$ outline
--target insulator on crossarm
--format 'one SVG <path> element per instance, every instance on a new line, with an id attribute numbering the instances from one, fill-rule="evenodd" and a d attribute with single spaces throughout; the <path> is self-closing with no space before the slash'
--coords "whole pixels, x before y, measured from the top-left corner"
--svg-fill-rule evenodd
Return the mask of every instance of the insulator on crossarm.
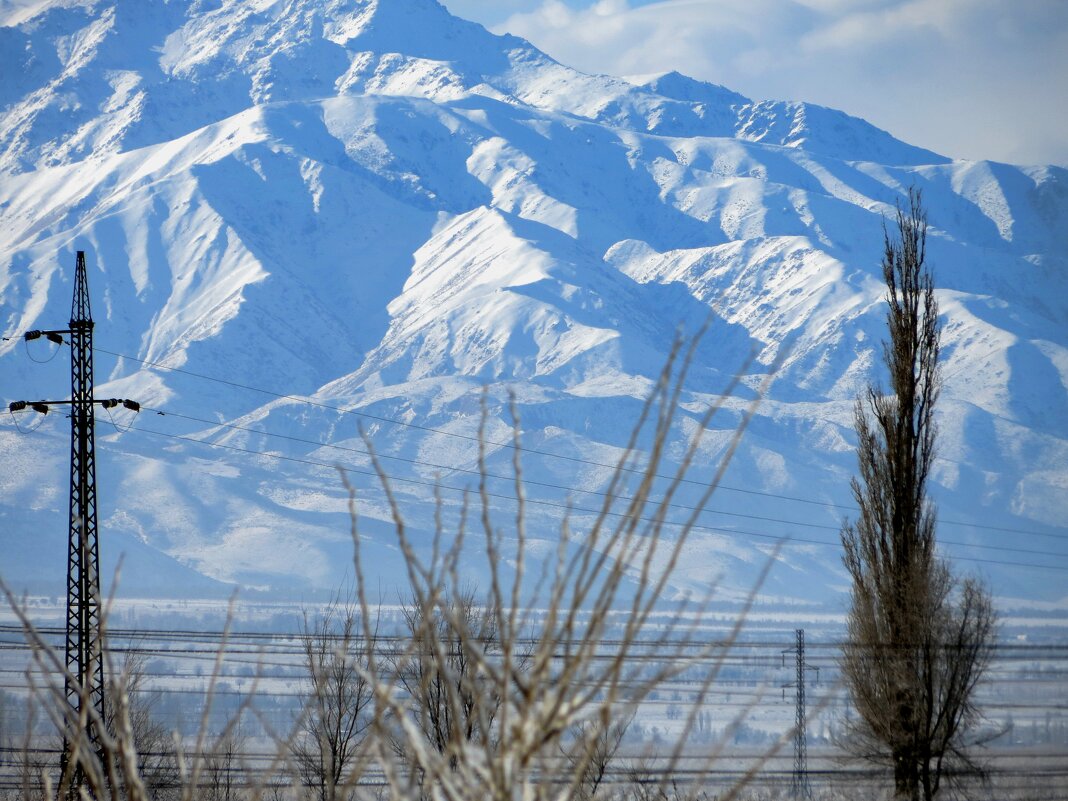
<path id="1" fill-rule="evenodd" d="M 62 345 L 64 342 L 63 337 L 59 333 L 55 332 L 46 332 L 45 335 L 47 339 L 56 344 Z"/>
<path id="2" fill-rule="evenodd" d="M 42 414 L 48 414 L 49 410 L 48 404 L 40 402 L 35 402 L 30 404 L 30 407 L 34 410 Z"/>
<path id="3" fill-rule="evenodd" d="M 100 402 L 104 409 L 110 409 L 116 407 L 121 403 L 120 399 L 114 398 L 109 399 L 105 399 Z"/>
<path id="4" fill-rule="evenodd" d="M 122 401 L 124 407 L 130 410 L 135 412 L 139 412 L 141 408 L 139 403 L 130 399 L 126 399 Z"/>
<path id="5" fill-rule="evenodd" d="M 43 332 L 39 330 L 33 330 L 25 333 L 23 338 L 27 341 L 31 341 L 37 339 L 41 337 Z"/>
<path id="6" fill-rule="evenodd" d="M 28 405 L 26 401 L 14 401 L 9 404 L 9 412 L 14 413 L 12 412 L 20 411 L 24 410 Z"/>

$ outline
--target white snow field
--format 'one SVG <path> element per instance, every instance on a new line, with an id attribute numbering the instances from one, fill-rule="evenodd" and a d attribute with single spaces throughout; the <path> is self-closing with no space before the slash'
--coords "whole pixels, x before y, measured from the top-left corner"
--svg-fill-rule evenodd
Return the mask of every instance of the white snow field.
<path id="1" fill-rule="evenodd" d="M 905 143 L 846 113 L 798 102 L 758 102 L 675 73 L 627 80 L 569 70 L 522 41 L 456 18 L 433 0 L 0 0 L 0 334 L 0 401 L 66 397 L 69 353 L 43 342 L 20 343 L 23 331 L 67 327 L 76 249 L 87 251 L 95 326 L 97 396 L 136 398 L 145 410 L 98 417 L 101 542 L 106 576 L 124 553 L 124 591 L 202 597 L 227 593 L 232 583 L 275 597 L 332 591 L 352 570 L 346 498 L 333 464 L 352 467 L 374 591 L 393 598 L 402 576 L 386 500 L 369 467 L 360 426 L 380 454 L 420 548 L 428 548 L 436 481 L 452 528 L 464 487 L 475 487 L 480 399 L 486 391 L 491 499 L 499 527 L 512 527 L 509 393 L 519 410 L 535 553 L 551 553 L 567 503 L 579 537 L 674 338 L 711 322 L 686 380 L 672 456 L 751 354 L 755 360 L 704 436 L 693 478 L 707 481 L 771 365 L 783 361 L 722 484 L 688 544 L 671 593 L 686 594 L 718 581 L 725 601 L 745 593 L 778 541 L 785 539 L 762 593 L 770 604 L 840 609 L 846 582 L 837 541 L 855 463 L 852 412 L 856 394 L 879 373 L 885 309 L 880 271 L 883 227 L 910 186 L 921 190 L 930 215 L 929 249 L 945 328 L 936 497 L 943 549 L 962 570 L 985 574 L 1004 606 L 1035 605 L 1064 614 L 1068 543 L 1068 171 L 952 160 Z M 26 415 L 0 421 L 0 574 L 17 588 L 56 594 L 64 588 L 69 444 L 66 419 Z M 701 487 L 686 484 L 671 519 L 684 520 Z"/>

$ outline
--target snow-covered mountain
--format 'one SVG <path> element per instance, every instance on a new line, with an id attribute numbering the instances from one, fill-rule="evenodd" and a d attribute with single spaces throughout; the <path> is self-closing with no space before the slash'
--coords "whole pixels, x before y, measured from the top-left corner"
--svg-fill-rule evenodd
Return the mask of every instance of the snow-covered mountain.
<path id="1" fill-rule="evenodd" d="M 845 582 L 836 545 L 854 466 L 852 408 L 857 392 L 878 369 L 884 314 L 879 266 L 884 220 L 910 185 L 922 189 L 931 224 L 929 247 L 944 318 L 945 374 L 937 487 L 945 552 L 989 577 L 998 595 L 1051 602 L 1063 599 L 1068 530 L 1068 171 L 952 160 L 913 146 L 842 112 L 796 102 L 758 102 L 675 73 L 630 79 L 585 75 L 554 61 L 525 42 L 456 18 L 431 0 L 0 0 L 0 328 L 1 400 L 63 395 L 68 354 L 17 339 L 27 329 L 64 327 L 69 316 L 74 250 L 87 250 L 96 330 L 98 395 L 136 398 L 147 407 L 139 417 L 99 418 L 102 547 L 107 568 L 125 551 L 124 586 L 129 592 L 213 593 L 232 581 L 280 594 L 335 587 L 351 565 L 345 499 L 332 463 L 356 468 L 365 528 L 382 587 L 391 587 L 397 562 L 385 500 L 370 477 L 357 426 L 367 428 L 417 533 L 430 528 L 436 479 L 449 510 L 473 481 L 480 396 L 487 387 L 492 442 L 509 440 L 508 393 L 515 393 L 522 422 L 534 539 L 554 542 L 563 504 L 593 509 L 613 462 L 675 335 L 715 318 L 696 355 L 678 425 L 680 442 L 753 351 L 757 362 L 705 437 L 698 474 L 705 477 L 771 364 L 784 360 L 724 482 L 687 549 L 678 590 L 722 578 L 728 592 L 746 587 L 778 537 L 791 537 L 764 590 L 770 598 L 836 604 Z M 0 573 L 18 586 L 63 588 L 68 449 L 64 419 L 10 418 L 0 427 Z M 512 453 L 494 446 L 490 472 L 507 475 Z"/>

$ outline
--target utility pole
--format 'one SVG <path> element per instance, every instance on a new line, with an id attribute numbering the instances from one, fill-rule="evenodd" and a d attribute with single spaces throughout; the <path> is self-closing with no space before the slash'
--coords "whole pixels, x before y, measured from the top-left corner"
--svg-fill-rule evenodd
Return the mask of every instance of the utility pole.
<path id="1" fill-rule="evenodd" d="M 792 793 L 795 798 L 807 799 L 811 798 L 811 788 L 808 780 L 805 683 L 805 670 L 816 670 L 818 682 L 818 668 L 807 667 L 805 663 L 805 642 L 804 629 L 796 629 L 796 648 L 783 650 L 783 664 L 785 668 L 785 654 L 792 652 L 796 654 L 796 681 L 783 685 L 783 694 L 785 699 L 785 689 L 791 686 L 795 688 L 796 709 L 795 714 L 794 761 L 792 780 Z"/>
<path id="2" fill-rule="evenodd" d="M 42 337 L 61 345 L 66 334 L 71 348 L 71 398 L 65 401 L 15 401 L 8 406 L 12 413 L 30 408 L 45 415 L 55 405 L 70 405 L 71 433 L 70 487 L 65 660 L 65 695 L 67 704 L 61 770 L 63 779 L 68 781 L 68 797 L 77 797 L 84 780 L 82 761 L 90 753 L 99 752 L 98 727 L 104 724 L 103 643 L 101 633 L 101 618 L 94 417 L 94 403 L 108 409 L 120 405 L 139 412 L 139 403 L 126 399 L 95 399 L 93 392 L 93 329 L 86 273 L 84 251 L 77 251 L 73 301 L 69 329 L 27 332 L 24 336 L 28 342 Z"/>

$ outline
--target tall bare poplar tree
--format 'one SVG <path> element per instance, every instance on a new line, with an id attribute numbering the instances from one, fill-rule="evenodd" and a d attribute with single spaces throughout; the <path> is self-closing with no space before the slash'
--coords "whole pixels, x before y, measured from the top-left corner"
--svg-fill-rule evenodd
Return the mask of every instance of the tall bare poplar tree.
<path id="1" fill-rule="evenodd" d="M 935 555 L 936 513 L 927 495 L 927 483 L 935 455 L 936 427 L 933 414 L 940 387 L 939 365 L 940 329 L 932 279 L 925 265 L 927 220 L 919 192 L 910 189 L 907 208 L 898 207 L 896 236 L 886 233 L 883 272 L 887 287 L 889 340 L 882 346 L 891 384 L 889 393 L 871 384 L 855 408 L 860 476 L 852 481 L 852 491 L 860 510 L 858 518 L 843 527 L 844 562 L 853 580 L 847 644 L 842 665 L 859 717 L 848 741 L 858 756 L 893 768 L 896 798 L 933 800 L 946 780 L 976 773 L 977 767 L 965 752 L 977 715 L 973 692 L 987 665 L 994 632 L 994 616 L 989 595 L 980 583 L 970 578 L 957 582 L 946 563 Z"/>

